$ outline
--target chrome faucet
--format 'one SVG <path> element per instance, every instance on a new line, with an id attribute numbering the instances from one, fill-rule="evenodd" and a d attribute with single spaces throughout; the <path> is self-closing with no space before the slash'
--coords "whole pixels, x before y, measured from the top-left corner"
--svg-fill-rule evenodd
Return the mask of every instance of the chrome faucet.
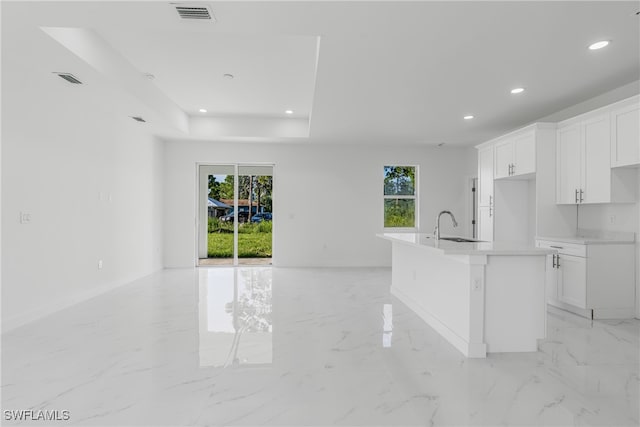
<path id="1" fill-rule="evenodd" d="M 436 225 L 434 231 L 434 236 L 436 241 L 440 240 L 440 227 L 439 225 L 440 221 L 440 217 L 444 214 L 448 214 L 452 217 L 453 226 L 457 228 L 458 224 L 452 212 L 446 210 L 440 212 L 437 217 Z"/>

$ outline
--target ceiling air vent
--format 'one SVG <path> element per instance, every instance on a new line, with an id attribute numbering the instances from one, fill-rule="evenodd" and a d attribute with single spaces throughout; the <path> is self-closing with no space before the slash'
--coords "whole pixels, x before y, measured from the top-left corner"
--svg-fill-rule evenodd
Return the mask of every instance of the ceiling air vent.
<path id="1" fill-rule="evenodd" d="M 63 79 L 70 83 L 75 84 L 82 84 L 82 82 L 70 73 L 56 72 L 53 73 L 56 74 Z"/>
<path id="2" fill-rule="evenodd" d="M 196 4 L 173 4 L 181 19 L 196 20 L 210 20 L 215 21 L 214 17 L 210 7 Z"/>
<path id="3" fill-rule="evenodd" d="M 132 116 L 130 117 L 136 121 L 144 123 L 147 121 L 142 118 L 143 117 L 136 116 Z"/>

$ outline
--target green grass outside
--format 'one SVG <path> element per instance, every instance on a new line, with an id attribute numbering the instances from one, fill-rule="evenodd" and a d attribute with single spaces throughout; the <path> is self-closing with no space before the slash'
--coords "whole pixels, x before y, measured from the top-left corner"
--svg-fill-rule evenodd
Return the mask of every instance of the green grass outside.
<path id="1" fill-rule="evenodd" d="M 272 233 L 238 233 L 238 258 L 268 258 L 272 256 Z M 213 258 L 229 258 L 233 257 L 233 234 L 225 233 L 210 233 L 208 236 L 208 257 Z"/>
<path id="2" fill-rule="evenodd" d="M 238 233 L 238 258 L 270 258 L 272 255 L 272 225 L 271 221 L 264 221 L 260 223 L 243 223 L 239 224 Z M 233 223 L 229 222 L 221 222 L 217 219 L 209 218 L 208 251 L 208 257 L 213 258 L 229 258 L 233 257 Z"/>

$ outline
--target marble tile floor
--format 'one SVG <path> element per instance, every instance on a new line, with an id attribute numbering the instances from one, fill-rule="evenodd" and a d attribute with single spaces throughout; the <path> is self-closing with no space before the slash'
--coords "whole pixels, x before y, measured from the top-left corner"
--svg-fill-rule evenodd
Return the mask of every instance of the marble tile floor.
<path id="1" fill-rule="evenodd" d="M 211 268 L 166 270 L 2 335 L 2 425 L 161 426 L 269 425 L 273 426 L 336 425 L 362 426 L 501 425 L 572 425 L 631 426 L 639 424 L 640 352 L 640 321 L 590 321 L 556 309 L 548 312 L 548 333 L 536 353 L 492 354 L 486 359 L 467 359 L 389 293 L 390 269 L 292 269 L 265 267 Z M 8 421 L 6 410 L 69 411 L 69 421 Z"/>

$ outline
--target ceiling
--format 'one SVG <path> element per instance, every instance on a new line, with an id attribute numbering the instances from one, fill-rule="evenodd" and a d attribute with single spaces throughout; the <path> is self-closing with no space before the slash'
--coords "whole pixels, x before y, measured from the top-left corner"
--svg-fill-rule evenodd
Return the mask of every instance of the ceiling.
<path id="1" fill-rule="evenodd" d="M 215 22 L 180 20 L 173 5 L 166 1 L 118 2 L 77 1 L 69 2 L 2 2 L 2 6 L 3 66 L 18 75 L 18 65 L 5 51 L 33 55 L 33 64 L 40 60 L 42 72 L 69 71 L 88 83 L 85 90 L 111 94 L 108 102 L 139 110 L 158 135 L 167 138 L 210 140 L 307 141 L 315 143 L 421 144 L 474 145 L 640 78 L 640 6 L 637 1 L 501 2 L 365 1 L 205 2 L 215 15 Z M 610 46 L 597 52 L 586 49 L 589 44 L 601 39 L 611 40 Z M 512 96 L 510 89 L 523 86 L 526 92 Z M 473 120 L 462 119 L 471 113 Z"/>

